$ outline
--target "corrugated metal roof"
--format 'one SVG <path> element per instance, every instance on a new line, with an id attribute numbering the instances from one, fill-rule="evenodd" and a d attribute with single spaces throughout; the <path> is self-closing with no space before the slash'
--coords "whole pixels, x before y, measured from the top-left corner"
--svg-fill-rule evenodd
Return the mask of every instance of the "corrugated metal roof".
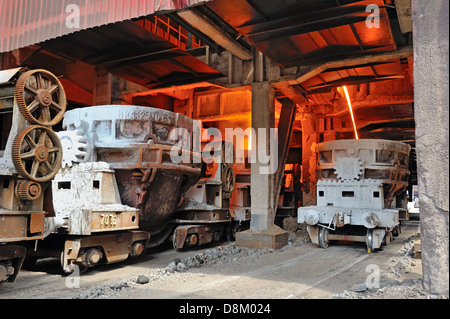
<path id="1" fill-rule="evenodd" d="M 0 0 L 0 28 L 1 32 L 0 43 L 0 52 L 7 52 L 78 31 L 107 24 L 131 19 L 152 14 L 156 12 L 178 10 L 207 0 Z M 79 22 L 78 26 L 73 22 Z"/>
<path id="2" fill-rule="evenodd" d="M 89 64 L 105 70 L 122 78 L 148 88 L 162 87 L 190 83 L 197 81 L 204 81 L 223 76 L 220 72 L 183 50 L 178 49 L 176 45 L 151 31 L 148 23 L 129 20 L 87 29 L 39 44 L 43 50 Z"/>

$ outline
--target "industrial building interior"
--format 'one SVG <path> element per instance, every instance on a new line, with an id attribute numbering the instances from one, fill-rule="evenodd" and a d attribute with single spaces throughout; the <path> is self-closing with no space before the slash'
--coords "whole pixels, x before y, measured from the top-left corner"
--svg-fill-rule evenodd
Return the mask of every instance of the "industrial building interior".
<path id="1" fill-rule="evenodd" d="M 51 29 L 36 21 L 34 27 L 46 34 L 42 41 L 33 42 L 33 32 L 12 36 L 1 51 L 0 68 L 4 70 L 20 67 L 30 69 L 44 69 L 56 75 L 64 88 L 67 99 L 67 111 L 98 105 L 131 105 L 155 108 L 182 114 L 201 123 L 202 131 L 215 127 L 225 136 L 225 128 L 278 127 L 282 169 L 275 178 L 282 183 L 281 188 L 269 189 L 272 182 L 255 176 L 248 159 L 234 166 L 235 187 L 241 190 L 252 184 L 251 194 L 259 193 L 267 197 L 273 197 L 277 207 L 275 215 L 263 216 L 270 223 L 280 224 L 279 219 L 296 215 L 298 208 L 316 204 L 317 162 L 316 145 L 323 142 L 348 139 L 383 139 L 410 144 L 408 190 L 411 201 L 414 185 L 418 184 L 417 170 L 413 67 L 413 40 L 411 1 L 395 0 L 323 0 L 319 1 L 214 0 L 210 1 L 174 1 L 176 8 L 156 11 L 131 6 L 128 13 L 116 7 L 116 16 L 102 12 L 101 6 L 92 6 L 88 15 L 81 15 L 81 27 L 63 33 L 67 12 L 56 18 Z M 12 110 L 0 107 L 0 150 L 5 150 L 6 142 L 12 123 Z M 234 145 L 247 151 L 251 149 L 251 135 L 240 145 Z M 63 129 L 61 121 L 52 128 L 58 132 Z M 242 206 L 253 207 L 249 197 Z M 243 199 L 231 196 L 230 203 Z M 260 225 L 256 222 L 250 228 L 261 229 Z"/>
<path id="2" fill-rule="evenodd" d="M 417 184 L 414 147 L 415 136 L 412 67 L 412 34 L 411 17 L 406 15 L 408 2 L 397 1 L 396 6 L 390 1 L 322 1 L 316 5 L 306 2 L 280 3 L 274 4 L 269 1 L 212 1 L 194 6 L 188 10 L 157 14 L 90 28 L 38 43 L 2 55 L 2 70 L 19 66 L 49 70 L 60 78 L 68 99 L 68 109 L 83 106 L 107 104 L 128 104 L 156 107 L 184 114 L 202 121 L 204 127 L 249 127 L 251 122 L 251 83 L 269 81 L 275 89 L 275 117 L 278 122 L 282 99 L 289 99 L 298 105 L 290 148 L 290 163 L 302 163 L 302 157 L 306 161 L 302 123 L 309 113 L 314 115 L 313 132 L 317 142 L 337 139 L 354 138 L 354 131 L 346 99 L 340 88 L 347 84 L 352 102 L 357 132 L 360 138 L 383 139 L 402 141 L 411 145 L 411 185 Z M 370 13 L 365 10 L 371 4 L 380 7 L 379 28 L 368 28 L 365 23 Z"/>

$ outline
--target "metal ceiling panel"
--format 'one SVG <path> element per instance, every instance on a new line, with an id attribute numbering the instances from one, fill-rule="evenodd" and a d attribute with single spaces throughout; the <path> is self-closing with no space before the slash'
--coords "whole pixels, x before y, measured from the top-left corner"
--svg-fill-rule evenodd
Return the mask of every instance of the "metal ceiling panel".
<path id="1" fill-rule="evenodd" d="M 232 26 L 250 41 L 262 52 L 273 61 L 285 67 L 315 63 L 332 58 L 346 57 L 350 54 L 363 55 L 375 51 L 395 51 L 397 47 L 390 29 L 389 17 L 382 0 L 359 1 L 351 0 L 343 0 L 339 1 L 331 0 L 296 0 L 282 1 L 260 0 L 217 0 L 206 3 L 208 7 Z M 377 5 L 379 9 L 380 28 L 368 28 L 366 22 L 370 14 L 367 10 L 368 5 Z"/>
<path id="2" fill-rule="evenodd" d="M 191 55 L 185 51 L 177 48 L 174 44 L 145 29 L 142 25 L 134 21 L 125 21 L 92 28 L 60 37 L 56 39 L 48 40 L 39 44 L 44 50 L 65 58 L 78 60 L 105 70 L 120 77 L 148 88 L 164 87 L 208 80 L 224 76 L 220 72 Z"/>
<path id="3" fill-rule="evenodd" d="M 86 29 L 112 23 L 149 15 L 160 12 L 182 9 L 207 0 L 0 0 L 0 11 L 2 15 L 0 22 L 0 52 L 6 52 Z M 78 26 L 73 22 L 79 22 Z"/>

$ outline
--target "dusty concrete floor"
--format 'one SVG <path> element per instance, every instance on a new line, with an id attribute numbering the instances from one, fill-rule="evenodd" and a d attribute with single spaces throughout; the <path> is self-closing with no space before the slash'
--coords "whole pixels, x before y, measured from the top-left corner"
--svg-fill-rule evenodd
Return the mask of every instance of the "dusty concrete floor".
<path id="1" fill-rule="evenodd" d="M 409 221 L 404 224 L 401 235 L 381 250 L 368 254 L 365 245 L 353 243 L 335 244 L 326 249 L 319 248 L 302 237 L 291 237 L 290 245 L 278 250 L 262 250 L 244 249 L 227 242 L 178 253 L 168 247 L 162 247 L 148 251 L 142 258 L 117 264 L 99 266 L 89 270 L 79 277 L 62 275 L 58 260 L 41 260 L 31 269 L 22 271 L 14 284 L 6 284 L 0 287 L 0 299 L 16 298 L 109 299 L 273 299 L 346 299 L 369 298 L 398 299 L 439 298 L 446 297 L 430 295 L 422 289 L 421 282 L 422 269 L 420 259 L 413 259 L 411 251 L 413 241 L 418 237 L 419 221 Z"/>

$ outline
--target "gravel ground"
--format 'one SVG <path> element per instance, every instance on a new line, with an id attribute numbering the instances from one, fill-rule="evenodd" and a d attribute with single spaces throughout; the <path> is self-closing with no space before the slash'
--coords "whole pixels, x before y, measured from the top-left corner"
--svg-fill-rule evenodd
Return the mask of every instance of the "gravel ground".
<path id="1" fill-rule="evenodd" d="M 297 247 L 308 241 L 305 231 L 298 230 L 297 233 L 289 232 L 289 241 L 287 246 L 279 249 L 252 249 L 237 247 L 234 242 L 231 242 L 215 248 L 207 249 L 183 260 L 177 258 L 168 264 L 166 267 L 150 273 L 146 273 L 118 282 L 109 283 L 88 291 L 74 295 L 74 299 L 118 298 L 120 298 L 126 289 L 139 289 L 139 286 L 150 283 L 155 287 L 174 284 L 181 280 L 186 281 L 195 273 L 203 272 L 208 273 L 219 273 L 224 272 L 224 268 L 232 268 L 235 270 L 242 266 L 255 263 L 262 255 L 278 253 L 290 248 Z"/>
<path id="2" fill-rule="evenodd" d="M 227 269 L 233 268 L 235 270 L 245 264 L 257 263 L 260 257 L 267 254 L 276 254 L 289 249 L 293 249 L 302 245 L 309 240 L 305 231 L 299 230 L 295 233 L 290 231 L 289 244 L 279 250 L 269 249 L 260 250 L 237 247 L 234 243 L 228 243 L 222 246 L 206 249 L 182 260 L 176 258 L 165 267 L 149 273 L 145 273 L 117 282 L 109 283 L 81 293 L 74 295 L 74 299 L 121 298 L 145 287 L 150 283 L 154 287 L 174 286 L 181 281 L 187 281 L 202 273 L 206 274 L 217 273 L 226 273 Z M 392 265 L 387 272 L 380 274 L 379 285 L 372 288 L 363 283 L 332 297 L 332 299 L 448 299 L 448 296 L 430 294 L 423 288 L 421 279 L 417 279 L 417 274 L 421 272 L 421 259 L 414 259 L 413 247 L 415 240 L 419 238 L 419 234 L 415 234 L 406 240 L 398 255 L 390 260 Z"/>
<path id="3" fill-rule="evenodd" d="M 414 242 L 421 237 L 418 233 L 405 240 L 403 247 L 397 256 L 391 260 L 393 265 L 385 273 L 381 274 L 378 287 L 371 287 L 364 282 L 349 290 L 345 290 L 340 294 L 333 296 L 333 299 L 446 299 L 450 296 L 430 294 L 424 289 L 422 279 L 409 279 L 408 274 L 415 272 L 422 273 L 422 264 L 421 259 L 414 259 Z"/>

